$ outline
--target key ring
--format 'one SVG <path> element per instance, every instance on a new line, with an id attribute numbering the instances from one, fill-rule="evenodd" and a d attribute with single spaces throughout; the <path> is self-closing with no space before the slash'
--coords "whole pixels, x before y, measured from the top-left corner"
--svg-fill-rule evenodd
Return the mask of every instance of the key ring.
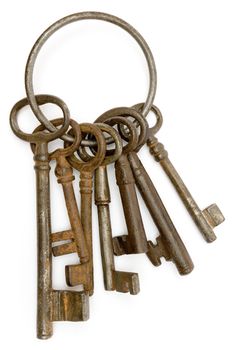
<path id="1" fill-rule="evenodd" d="M 49 154 L 50 160 L 55 159 L 59 156 L 67 157 L 73 154 L 79 146 L 81 142 L 82 137 L 81 135 L 81 131 L 79 127 L 79 125 L 75 120 L 71 119 L 69 123 L 73 131 L 74 135 L 74 142 L 65 148 L 59 148 L 55 150 L 51 153 Z M 63 118 L 58 118 L 51 120 L 51 122 L 55 127 L 61 126 L 63 122 Z M 45 126 L 41 124 L 33 131 L 33 134 L 46 130 Z M 31 142 L 31 148 L 34 154 L 35 147 L 35 144 Z"/>
<path id="2" fill-rule="evenodd" d="M 136 123 L 134 122 L 137 122 L 140 128 L 140 132 L 138 137 L 138 141 L 136 146 L 134 150 L 136 152 L 138 152 L 140 148 L 144 145 L 147 140 L 148 136 L 148 124 L 146 120 L 137 110 L 133 108 L 123 107 L 118 107 L 120 108 L 116 108 L 109 110 L 101 115 L 101 116 L 97 118 L 96 122 L 107 122 L 109 118 L 114 117 L 126 117 L 124 118 L 130 117 L 134 118 L 134 120 L 130 122 L 133 123 L 136 129 Z M 118 126 L 118 130 L 125 141 L 129 141 L 129 134 L 127 131 L 127 136 L 125 137 L 124 133 L 120 132 L 125 129 L 125 125 L 119 122 Z"/>
<path id="3" fill-rule="evenodd" d="M 103 132 L 109 133 L 114 141 L 115 145 L 114 153 L 110 153 L 109 155 L 107 151 L 106 150 L 106 155 L 101 165 L 102 166 L 106 166 L 110 164 L 115 162 L 120 156 L 122 154 L 123 146 L 121 137 L 115 129 L 109 125 L 104 123 L 97 123 L 93 124 L 95 125 Z M 86 147 L 81 146 L 78 150 L 78 153 L 80 157 L 83 161 L 88 161 L 94 157 L 90 155 L 89 155 L 85 148 Z M 96 152 L 94 148 L 90 148 L 95 157 Z"/>
<path id="4" fill-rule="evenodd" d="M 46 117 L 40 109 L 34 94 L 33 83 L 33 72 L 36 59 L 42 47 L 49 37 L 58 30 L 66 25 L 77 21 L 91 19 L 106 21 L 116 25 L 128 32 L 137 42 L 143 51 L 148 64 L 150 79 L 149 91 L 147 97 L 147 98 L 142 110 L 142 115 L 146 116 L 150 110 L 155 96 L 157 80 L 156 71 L 153 55 L 148 45 L 140 33 L 129 24 L 118 17 L 109 14 L 98 12 L 80 12 L 65 17 L 57 21 L 44 31 L 35 43 L 29 55 L 26 66 L 25 73 L 25 88 L 29 103 L 36 117 L 49 131 L 54 132 L 55 128 L 51 122 Z M 61 138 L 66 141 L 73 142 L 73 138 L 69 135 L 63 135 Z"/>
<path id="5" fill-rule="evenodd" d="M 21 109 L 29 104 L 27 97 L 17 102 L 13 107 L 10 113 L 10 124 L 14 134 L 23 140 L 31 143 L 42 142 L 48 142 L 56 139 L 60 137 L 65 133 L 69 126 L 70 120 L 69 111 L 65 103 L 59 98 L 55 96 L 49 95 L 36 95 L 35 98 L 38 104 L 41 105 L 49 103 L 55 104 L 61 108 L 63 112 L 64 118 L 62 118 L 63 122 L 61 124 L 63 125 L 59 129 L 55 128 L 54 132 L 39 131 L 31 134 L 23 132 L 20 128 L 18 124 L 18 114 Z"/>
<path id="6" fill-rule="evenodd" d="M 81 123 L 83 124 L 78 124 L 78 125 L 81 130 L 82 135 L 85 134 L 91 134 L 96 138 L 97 146 L 97 151 L 95 157 L 90 160 L 91 161 L 86 162 L 79 159 L 73 154 L 71 155 L 67 158 L 72 167 L 81 172 L 84 171 L 86 172 L 93 171 L 103 162 L 105 156 L 106 150 L 106 145 L 105 140 L 99 128 L 93 124 L 87 123 Z M 65 147 L 69 146 L 69 142 L 65 141 Z M 72 132 L 72 128 L 71 130 L 68 132 Z"/>

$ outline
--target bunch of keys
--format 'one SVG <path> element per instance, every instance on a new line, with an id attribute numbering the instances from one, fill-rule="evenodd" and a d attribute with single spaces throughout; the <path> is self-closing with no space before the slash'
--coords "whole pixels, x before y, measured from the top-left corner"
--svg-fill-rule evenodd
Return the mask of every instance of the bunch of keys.
<path id="1" fill-rule="evenodd" d="M 53 335 L 53 321 L 86 321 L 89 317 L 89 298 L 94 292 L 94 270 L 92 232 L 92 206 L 93 196 L 97 209 L 104 284 L 106 290 L 136 295 L 140 292 L 138 272 L 119 271 L 115 270 L 115 256 L 138 254 L 145 254 L 154 266 L 160 266 L 162 257 L 174 263 L 181 275 L 189 274 L 194 268 L 192 260 L 164 205 L 158 192 L 138 156 L 142 147 L 146 144 L 155 160 L 159 162 L 171 181 L 189 213 L 207 242 L 213 242 L 216 238 L 213 228 L 224 221 L 224 217 L 217 205 L 213 204 L 202 211 L 197 204 L 169 159 L 167 151 L 155 136 L 162 125 L 162 113 L 153 103 L 156 91 L 156 70 L 153 56 L 143 37 L 131 26 L 120 18 L 105 13 L 93 12 L 81 12 L 62 18 L 44 31 L 34 45 L 28 57 L 25 74 L 26 97 L 15 104 L 10 112 L 10 122 L 12 130 L 19 138 L 30 143 L 36 175 L 38 262 L 37 287 L 37 336 L 41 339 L 47 339 Z M 69 23 L 87 19 L 95 19 L 109 22 L 119 26 L 132 35 L 144 52 L 148 65 L 150 76 L 149 92 L 145 102 L 129 107 L 118 107 L 105 112 L 93 122 L 78 123 L 78 119 L 71 118 L 68 107 L 60 98 L 50 95 L 35 95 L 33 88 L 33 72 L 35 61 L 42 46 L 53 33 Z M 65 231 L 52 232 L 50 218 L 50 165 L 52 161 L 56 163 L 55 174 L 58 183 L 62 187 L 70 225 Z M 112 232 L 110 212 L 111 195 L 108 179 L 108 164 L 115 164 L 115 176 L 120 195 L 125 218 L 126 234 L 113 237 Z M 52 262 L 58 256 L 64 256 L 73 253 L 77 255 L 77 263 L 64 266 L 66 282 L 68 286 L 77 287 L 77 290 L 54 290 L 52 280 Z M 18 116 L 21 109 L 28 105 L 40 124 L 31 134 L 23 132 L 18 125 Z M 136 191 L 139 191 L 149 211 L 159 235 L 152 241 L 148 240 Z M 53 120 L 48 120 L 39 106 L 50 103 L 60 106 L 63 116 Z M 75 194 L 73 169 L 79 171 L 80 208 Z M 48 143 L 60 138 L 65 141 L 63 146 L 49 153 Z M 155 114 L 156 124 L 149 128 L 146 117 L 150 111 Z"/>

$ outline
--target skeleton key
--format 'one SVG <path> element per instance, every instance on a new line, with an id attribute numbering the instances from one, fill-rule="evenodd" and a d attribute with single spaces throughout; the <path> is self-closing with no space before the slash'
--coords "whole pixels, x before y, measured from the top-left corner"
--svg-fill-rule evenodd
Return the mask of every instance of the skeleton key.
<path id="1" fill-rule="evenodd" d="M 74 155 L 68 157 L 68 159 L 73 168 L 79 170 L 80 174 L 81 211 L 81 219 L 84 235 L 87 243 L 89 256 L 89 261 L 83 264 L 67 265 L 66 268 L 66 279 L 69 286 L 83 285 L 84 291 L 88 292 L 89 295 L 92 295 L 94 291 L 93 264 L 92 237 L 92 182 L 95 169 L 102 163 L 105 156 L 106 149 L 106 145 L 104 137 L 102 133 L 97 126 L 87 123 L 82 123 L 80 127 L 82 134 L 91 134 L 95 137 L 97 144 L 97 151 L 94 158 L 87 162 L 83 162 Z"/>
<path id="2" fill-rule="evenodd" d="M 88 294 L 73 291 L 57 290 L 52 290 L 52 264 L 51 241 L 50 206 L 50 198 L 49 173 L 50 169 L 49 162 L 48 143 L 64 134 L 69 126 L 69 112 L 64 102 L 54 96 L 44 95 L 38 95 L 36 98 L 39 105 L 50 103 L 54 103 L 62 109 L 64 116 L 62 126 L 54 132 L 50 133 L 40 131 L 34 134 L 26 134 L 19 128 L 18 121 L 18 112 L 24 107 L 28 105 L 27 98 L 21 100 L 14 105 L 10 115 L 10 122 L 13 132 L 20 138 L 31 143 L 35 144 L 34 151 L 35 168 L 36 174 L 37 198 L 37 214 L 38 262 L 37 287 L 37 336 L 41 339 L 46 339 L 52 336 L 53 331 L 52 326 L 53 321 L 69 320 L 70 321 L 83 321 L 88 319 L 89 315 Z"/>
<path id="3" fill-rule="evenodd" d="M 154 222 L 158 229 L 160 234 L 157 240 L 157 244 L 155 245 L 150 241 L 148 241 L 148 250 L 147 255 L 151 261 L 155 266 L 159 266 L 161 262 L 160 258 L 163 257 L 167 260 L 172 260 L 175 264 L 180 274 L 184 275 L 190 273 L 193 269 L 193 263 L 184 245 L 159 196 L 148 174 L 139 159 L 137 153 L 144 144 L 139 142 L 134 151 L 133 151 L 128 154 L 128 158 L 138 188 L 151 215 Z M 133 121 L 139 125 L 141 130 L 146 130 L 145 134 L 148 135 L 148 124 L 142 115 Z M 123 128 L 119 126 L 119 130 L 123 138 L 126 140 L 128 139 L 127 133 L 125 133 Z M 125 111 L 124 116 L 130 115 L 130 111 Z"/>
<path id="4" fill-rule="evenodd" d="M 207 242 L 213 242 L 217 237 L 212 229 L 222 223 L 225 219 L 223 215 L 220 210 L 216 204 L 212 204 L 202 211 L 201 210 L 193 198 L 183 181 L 170 161 L 168 157 L 168 154 L 164 147 L 158 140 L 154 135 L 158 131 L 162 124 L 162 115 L 159 109 L 154 105 L 151 110 L 155 115 L 159 123 L 155 128 L 149 128 L 149 136 L 147 142 L 150 152 L 154 157 L 157 162 L 159 162 L 171 181 L 184 204 L 195 223 L 200 231 Z M 139 109 L 142 107 L 142 103 L 133 107 Z"/>
<path id="5" fill-rule="evenodd" d="M 95 123 L 102 131 L 107 133 L 111 136 L 115 143 L 115 149 L 114 154 L 111 150 L 107 151 L 107 155 L 99 168 L 95 170 L 95 203 L 97 206 L 98 211 L 99 229 L 101 252 L 104 280 L 105 289 L 111 291 L 115 290 L 124 293 L 129 292 L 134 295 L 138 294 L 140 290 L 139 283 L 138 274 L 134 273 L 115 270 L 115 266 L 113 250 L 112 235 L 111 221 L 110 217 L 109 204 L 111 202 L 107 170 L 107 165 L 116 161 L 120 156 L 122 152 L 122 141 L 117 131 L 108 125 L 103 123 Z M 80 148 L 80 152 L 82 149 L 81 159 L 84 155 L 85 158 L 90 157 L 88 153 L 83 154 L 85 148 Z M 92 149 L 94 153 L 96 152 Z"/>
<path id="6" fill-rule="evenodd" d="M 74 142 L 69 146 L 65 148 L 61 148 L 56 150 L 50 154 L 50 160 L 55 159 L 57 164 L 56 163 L 55 173 L 58 179 L 58 183 L 62 184 L 66 205 L 71 226 L 71 230 L 53 233 L 52 232 L 51 238 L 53 243 L 68 241 L 70 242 L 53 246 L 52 250 L 54 256 L 58 256 L 72 253 L 76 250 L 79 256 L 81 264 L 88 261 L 88 251 L 82 227 L 78 208 L 75 196 L 72 182 L 75 179 L 72 168 L 66 158 L 74 153 L 77 149 L 81 141 L 81 131 L 78 125 L 74 120 L 70 120 L 70 124 L 74 133 Z M 61 126 L 63 119 L 60 118 L 50 121 L 56 127 Z M 44 125 L 41 125 L 35 129 L 34 133 L 45 129 Z"/>
<path id="7" fill-rule="evenodd" d="M 130 132 L 130 137 L 129 142 L 123 150 L 123 153 L 115 163 L 115 168 L 117 184 L 119 187 L 124 214 L 128 232 L 128 235 L 119 236 L 113 238 L 113 242 L 114 254 L 119 256 L 125 254 L 130 254 L 145 253 L 148 249 L 147 240 L 141 215 L 138 201 L 135 186 L 135 181 L 127 156 L 127 154 L 135 148 L 137 144 L 142 142 L 147 135 L 145 134 L 145 130 L 142 131 L 138 139 L 134 124 L 126 118 L 122 120 L 122 117 L 117 117 L 118 115 L 130 113 L 134 118 L 138 117 L 139 113 L 133 109 L 123 108 L 117 108 L 104 113 L 95 122 L 104 122 L 111 125 L 118 124 L 126 126 Z"/>

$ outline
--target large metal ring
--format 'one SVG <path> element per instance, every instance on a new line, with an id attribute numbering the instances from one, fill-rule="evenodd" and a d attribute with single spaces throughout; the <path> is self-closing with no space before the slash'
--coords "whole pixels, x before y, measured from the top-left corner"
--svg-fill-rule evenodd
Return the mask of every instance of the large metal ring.
<path id="1" fill-rule="evenodd" d="M 66 25 L 77 21 L 91 19 L 106 21 L 116 25 L 128 32 L 137 42 L 143 51 L 148 64 L 150 79 L 149 90 L 146 101 L 143 106 L 142 115 L 146 116 L 150 110 L 156 93 L 157 78 L 154 60 L 152 53 L 148 45 L 140 33 L 129 24 L 118 17 L 109 14 L 98 12 L 80 12 L 65 17 L 57 21 L 44 31 L 35 43 L 29 55 L 26 66 L 25 73 L 25 87 L 29 103 L 36 117 L 49 131 L 55 131 L 54 125 L 48 120 L 39 107 L 35 97 L 33 86 L 33 72 L 36 59 L 43 45 L 53 33 Z M 64 134 L 61 139 L 72 142 L 73 139 L 70 135 Z"/>

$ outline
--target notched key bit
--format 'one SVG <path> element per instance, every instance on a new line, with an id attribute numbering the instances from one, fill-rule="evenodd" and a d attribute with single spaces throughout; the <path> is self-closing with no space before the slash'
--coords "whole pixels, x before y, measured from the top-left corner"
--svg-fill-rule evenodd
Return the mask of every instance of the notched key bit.
<path id="1" fill-rule="evenodd" d="M 87 293 L 72 291 L 57 290 L 53 290 L 52 297 L 53 304 L 52 311 L 52 321 L 85 321 L 89 319 L 89 296 Z"/>

